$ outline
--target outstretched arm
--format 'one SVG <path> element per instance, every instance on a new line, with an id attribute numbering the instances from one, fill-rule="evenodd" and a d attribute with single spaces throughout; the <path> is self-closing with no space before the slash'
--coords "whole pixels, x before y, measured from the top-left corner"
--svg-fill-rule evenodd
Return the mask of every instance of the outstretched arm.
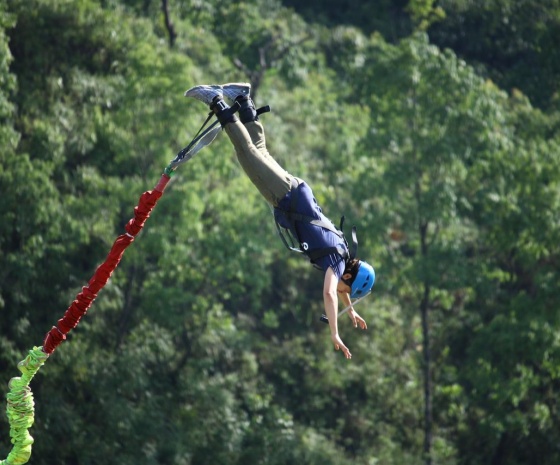
<path id="1" fill-rule="evenodd" d="M 351 354 L 348 348 L 345 346 L 338 333 L 338 323 L 337 319 L 338 315 L 338 304 L 337 289 L 338 279 L 332 268 L 329 267 L 325 274 L 323 293 L 325 312 L 328 318 L 331 334 L 331 339 L 336 350 L 342 350 L 347 359 L 351 359 Z"/>

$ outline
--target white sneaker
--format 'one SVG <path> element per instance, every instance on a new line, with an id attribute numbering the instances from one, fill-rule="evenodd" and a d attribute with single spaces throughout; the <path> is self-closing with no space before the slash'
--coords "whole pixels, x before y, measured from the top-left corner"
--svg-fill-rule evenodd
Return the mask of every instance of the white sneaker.
<path id="1" fill-rule="evenodd" d="M 223 91 L 222 86 L 218 85 L 198 85 L 200 86 L 195 86 L 187 90 L 184 95 L 198 100 L 210 106 L 216 97 L 223 98 Z"/>
<path id="2" fill-rule="evenodd" d="M 249 96 L 250 94 L 251 87 L 250 83 L 228 83 L 222 85 L 223 94 L 229 99 L 233 102 L 239 96 Z"/>

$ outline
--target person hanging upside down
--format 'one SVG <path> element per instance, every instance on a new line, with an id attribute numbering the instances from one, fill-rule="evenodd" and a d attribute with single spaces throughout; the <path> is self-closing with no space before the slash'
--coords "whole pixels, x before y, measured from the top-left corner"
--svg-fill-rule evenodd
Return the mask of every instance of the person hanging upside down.
<path id="1" fill-rule="evenodd" d="M 244 171 L 266 200 L 273 206 L 275 219 L 278 225 L 291 233 L 300 244 L 300 248 L 315 266 L 325 272 L 323 287 L 323 297 L 325 312 L 329 323 L 332 341 L 336 350 L 341 350 L 347 359 L 351 359 L 351 353 L 340 337 L 338 330 L 338 294 L 345 306 L 352 306 L 351 298 L 363 296 L 370 292 L 375 280 L 375 272 L 371 265 L 354 257 L 350 252 L 344 236 L 322 212 L 309 185 L 304 181 L 288 173 L 269 153 L 266 146 L 264 129 L 259 120 L 256 108 L 250 96 L 250 85 L 246 83 L 230 83 L 222 85 L 198 85 L 186 91 L 184 96 L 196 99 L 209 106 L 216 116 L 234 146 L 238 160 Z M 354 326 L 367 329 L 366 321 L 351 307 L 348 313 Z M 224 97 L 232 102 L 232 107 L 225 102 Z"/>

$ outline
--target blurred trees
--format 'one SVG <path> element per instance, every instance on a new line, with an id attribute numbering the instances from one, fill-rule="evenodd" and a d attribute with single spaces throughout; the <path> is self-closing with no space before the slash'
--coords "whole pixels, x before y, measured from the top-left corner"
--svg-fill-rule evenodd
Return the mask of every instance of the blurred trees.
<path id="1" fill-rule="evenodd" d="M 450 47 L 459 55 L 494 80 L 503 88 L 509 92 L 515 89 L 519 89 L 531 98 L 532 103 L 539 108 L 554 108 L 558 111 L 558 101 L 560 62 L 556 45 L 560 39 L 560 4 L 554 0 L 539 1 L 523 0 L 494 2 L 455 0 L 442 0 L 440 5 L 446 13 L 446 20 L 435 24 L 432 29 L 431 36 L 434 42 L 442 47 Z"/>
<path id="2" fill-rule="evenodd" d="M 393 44 L 408 36 L 420 25 L 428 30 L 432 42 L 443 49 L 449 48 L 481 73 L 488 76 L 509 92 L 517 88 L 530 97 L 536 107 L 558 110 L 558 76 L 560 72 L 557 43 L 560 39 L 560 6 L 556 0 L 535 1 L 531 0 L 505 0 L 497 2 L 489 2 L 482 0 L 383 0 L 307 1 L 283 0 L 284 4 L 295 9 L 309 22 L 327 25 L 331 30 L 341 26 L 355 27 L 367 35 L 378 33 Z"/>
<path id="3" fill-rule="evenodd" d="M 196 83 L 251 80 L 258 105 L 268 103 L 274 111 L 262 117 L 270 151 L 291 172 L 309 181 L 327 215 L 359 226 L 360 256 L 373 264 L 379 276 L 372 297 L 358 308 L 371 326 L 366 333 L 355 331 L 343 316 L 340 334 L 355 355 L 349 364 L 332 349 L 327 328 L 320 323 L 322 277 L 300 257 L 288 254 L 275 236 L 270 211 L 241 170 L 225 137 L 221 137 L 177 172 L 147 224 L 81 324 L 50 359 L 33 384 L 37 406 L 33 463 L 282 464 L 521 464 L 558 462 L 559 319 L 558 300 L 559 121 L 555 102 L 557 74 L 553 48 L 558 6 L 551 2 L 531 8 L 530 1 L 478 8 L 476 2 L 346 2 L 292 4 L 271 0 L 224 2 L 132 0 L 0 0 L 0 189 L 3 209 L 0 230 L 0 383 L 5 386 L 28 349 L 38 344 L 89 278 L 130 216 L 141 193 L 152 188 L 170 159 L 192 138 L 208 112 L 199 102 L 183 100 L 182 92 Z M 10 446 L 6 419 L 0 417 L 0 457 L 6 456 Z M 175 34 L 170 44 L 169 21 Z"/>

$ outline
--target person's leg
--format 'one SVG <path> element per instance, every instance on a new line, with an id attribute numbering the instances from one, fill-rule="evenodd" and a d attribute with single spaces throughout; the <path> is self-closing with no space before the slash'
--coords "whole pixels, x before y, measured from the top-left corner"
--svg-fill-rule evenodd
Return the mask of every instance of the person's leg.
<path id="1" fill-rule="evenodd" d="M 234 146 L 238 160 L 245 172 L 267 201 L 274 206 L 290 191 L 292 183 L 292 176 L 279 165 L 270 155 L 266 150 L 264 143 L 264 132 L 262 132 L 262 126 L 259 122 L 254 122 L 244 125 L 237 121 L 226 123 L 224 129 Z M 263 137 L 255 140 L 262 141 L 264 149 L 259 150 L 252 140 L 249 130 L 254 134 L 262 133 Z"/>
<path id="2" fill-rule="evenodd" d="M 250 87 L 246 86 L 241 94 L 235 95 L 239 90 L 238 85 L 224 84 L 224 92 L 229 98 L 234 100 L 240 107 L 238 113 L 240 121 L 245 127 L 250 137 L 253 144 L 261 154 L 262 158 L 272 164 L 280 166 L 270 154 L 267 148 L 264 128 L 259 119 L 256 108 L 253 101 L 250 96 Z M 293 176 L 290 175 L 290 184 L 285 191 L 285 184 L 282 185 L 282 192 L 284 196 L 293 185 L 292 180 Z"/>
<path id="3" fill-rule="evenodd" d="M 239 110 L 238 112 L 239 118 L 248 131 L 252 141 L 258 150 L 263 152 L 266 156 L 270 156 L 266 147 L 264 129 L 260 123 L 255 105 L 250 95 L 251 87 L 249 83 L 230 83 L 222 85 L 223 95 L 233 102 L 239 103 Z"/>
<path id="4" fill-rule="evenodd" d="M 267 152 L 262 125 L 257 120 L 249 121 L 252 114 L 256 120 L 256 112 L 250 100 L 251 108 L 245 102 L 237 103 L 240 107 L 240 116 L 246 121 L 246 125 L 240 123 L 233 110 L 224 102 L 222 86 L 212 85 L 214 86 L 197 86 L 190 89 L 185 93 L 186 96 L 195 98 L 209 105 L 217 116 L 235 149 L 237 157 L 242 167 L 253 183 L 268 202 L 275 206 L 291 190 L 292 176 L 281 167 Z"/>
<path id="5" fill-rule="evenodd" d="M 266 144 L 264 129 L 259 120 L 256 108 L 253 101 L 248 93 L 244 95 L 237 96 L 234 100 L 240 106 L 238 112 L 240 121 L 241 121 L 248 131 L 252 141 L 255 146 L 266 155 L 269 155 Z"/>

